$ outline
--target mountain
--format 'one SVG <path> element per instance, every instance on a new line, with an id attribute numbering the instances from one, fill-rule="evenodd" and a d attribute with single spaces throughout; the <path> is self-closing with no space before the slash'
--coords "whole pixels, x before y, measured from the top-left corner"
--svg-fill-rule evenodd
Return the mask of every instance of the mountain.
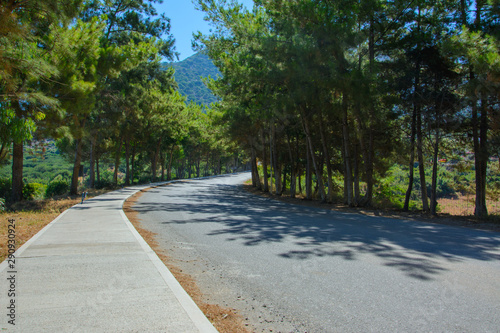
<path id="1" fill-rule="evenodd" d="M 198 104 L 207 105 L 216 101 L 216 97 L 211 92 L 205 85 L 201 79 L 210 76 L 210 77 L 215 78 L 221 74 L 207 55 L 201 53 L 197 53 L 192 56 L 180 62 L 167 63 L 163 63 L 163 67 L 172 66 L 175 70 L 175 79 L 178 84 L 181 94 L 187 97 L 188 102 L 193 101 Z"/>

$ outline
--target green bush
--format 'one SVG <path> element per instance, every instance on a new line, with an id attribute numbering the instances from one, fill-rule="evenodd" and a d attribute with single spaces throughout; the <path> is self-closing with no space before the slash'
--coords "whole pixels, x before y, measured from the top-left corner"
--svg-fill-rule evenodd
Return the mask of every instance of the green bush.
<path id="1" fill-rule="evenodd" d="M 12 183 L 10 179 L 8 178 L 0 178 L 0 198 L 2 198 L 6 199 L 10 198 L 12 186 Z"/>
<path id="2" fill-rule="evenodd" d="M 113 182 L 107 179 L 101 179 L 100 181 L 95 183 L 95 188 L 98 189 L 113 189 L 114 187 L 114 186 Z"/>
<path id="3" fill-rule="evenodd" d="M 27 183 L 29 184 L 24 184 L 23 189 L 23 199 L 26 200 L 31 200 L 42 197 L 46 190 L 46 186 L 42 184 L 36 183 Z"/>
<path id="4" fill-rule="evenodd" d="M 2 212 L 6 210 L 6 208 L 5 199 L 1 198 L 0 199 L 0 212 Z"/>
<path id="5" fill-rule="evenodd" d="M 46 189 L 45 193 L 45 197 L 48 198 L 59 195 L 63 195 L 67 193 L 69 190 L 69 185 L 66 181 L 62 180 L 58 180 L 60 181 L 54 181 L 50 183 L 49 184 Z"/>
<path id="6" fill-rule="evenodd" d="M 101 172 L 101 174 L 100 181 L 96 181 L 95 188 L 98 189 L 113 189 L 115 186 L 113 182 L 113 172 L 108 170 L 105 170 Z"/>

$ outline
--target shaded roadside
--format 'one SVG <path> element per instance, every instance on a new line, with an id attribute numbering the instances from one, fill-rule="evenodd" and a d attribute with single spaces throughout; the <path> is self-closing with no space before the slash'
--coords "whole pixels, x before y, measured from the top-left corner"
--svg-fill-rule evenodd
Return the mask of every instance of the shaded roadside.
<path id="1" fill-rule="evenodd" d="M 319 200 L 308 200 L 301 198 L 293 198 L 286 196 L 280 196 L 264 192 L 248 184 L 244 184 L 243 187 L 247 192 L 267 198 L 290 204 L 298 205 L 317 208 L 334 211 L 353 213 L 368 216 L 374 216 L 401 219 L 453 226 L 470 228 L 474 229 L 500 232 L 500 221 L 493 218 L 482 221 L 478 221 L 473 217 L 457 216 L 453 216 L 445 214 L 440 214 L 437 216 L 431 216 L 418 212 L 403 212 L 392 209 L 360 208 L 355 208 L 340 204 L 321 203 Z"/>

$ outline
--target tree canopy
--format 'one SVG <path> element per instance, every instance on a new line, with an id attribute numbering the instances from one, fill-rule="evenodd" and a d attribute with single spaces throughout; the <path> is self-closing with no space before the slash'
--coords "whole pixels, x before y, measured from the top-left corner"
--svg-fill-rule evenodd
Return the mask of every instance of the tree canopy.
<path id="1" fill-rule="evenodd" d="M 487 216 L 486 201 L 488 162 L 494 152 L 497 132 L 490 124 L 498 123 L 498 61 L 499 57 L 498 22 L 499 1 L 414 1 L 407 3 L 384 1 L 365 1 L 257 0 L 252 10 L 246 10 L 236 2 L 221 0 L 198 0 L 197 4 L 215 28 L 212 35 L 197 34 L 198 45 L 212 58 L 223 75 L 209 85 L 220 99 L 216 106 L 222 112 L 228 134 L 251 155 L 254 185 L 260 186 L 257 163 L 261 160 L 264 170 L 264 189 L 281 195 L 286 187 L 286 180 L 290 178 L 290 194 L 294 196 L 302 175 L 306 177 L 306 198 L 313 198 L 313 191 L 325 202 L 340 196 L 348 206 L 372 206 L 376 186 L 380 190 L 380 182 L 393 163 L 406 164 L 409 175 L 404 208 L 408 210 L 416 179 L 420 188 L 422 210 L 436 214 L 437 208 L 438 161 L 444 156 L 465 156 L 464 151 L 473 150 L 476 176 L 476 216 Z M 451 141 L 461 141 L 461 147 L 451 152 L 447 146 Z M 430 167 L 432 171 L 429 187 L 425 173 Z M 414 164 L 418 164 L 418 180 L 414 174 Z M 274 186 L 268 184 L 268 175 L 274 180 Z"/>
<path id="2" fill-rule="evenodd" d="M 125 176 L 125 184 L 145 180 L 145 172 L 149 181 L 157 180 L 161 168 L 161 178 L 172 177 L 171 169 L 178 166 L 174 176 L 182 178 L 192 174 L 191 163 L 197 162 L 199 176 L 201 160 L 205 161 L 205 174 L 222 171 L 221 164 L 227 153 L 210 137 L 219 132 L 206 123 L 213 121 L 198 106 L 186 103 L 185 98 L 180 95 L 172 70 L 161 68 L 161 61 L 176 59 L 175 40 L 170 32 L 170 20 L 163 14 L 159 15 L 154 6 L 157 0 L 107 1 L 96 0 L 80 1 L 75 0 L 23 1 L 12 0 L 0 3 L 0 158 L 3 162 L 12 156 L 12 195 L 9 199 L 15 202 L 23 199 L 23 169 L 24 145 L 35 140 L 51 139 L 58 140 L 58 146 L 74 164 L 69 192 L 76 195 L 81 184 L 82 166 L 89 165 L 89 187 L 102 186 L 102 180 L 99 162 L 108 159 L 114 162 L 111 183 L 117 185 L 121 171 Z M 203 142 L 195 143 L 187 138 L 198 138 Z M 120 168 L 123 160 L 126 165 L 125 171 Z"/>
<path id="3" fill-rule="evenodd" d="M 472 190 L 475 195 L 475 216 L 488 216 L 487 196 L 498 191 L 490 179 L 500 179 L 491 162 L 500 154 L 499 86 L 500 82 L 499 0 L 381 1 L 254 0 L 255 6 L 249 10 L 232 0 L 194 0 L 212 26 L 211 35 L 196 34 L 195 46 L 212 60 L 217 69 L 205 83 L 215 96 L 210 106 L 192 104 L 193 98 L 181 95 L 187 84 L 162 62 L 176 60 L 175 40 L 170 31 L 170 19 L 154 10 L 157 0 L 73 0 L 21 1 L 11 0 L 0 3 L 0 161 L 12 160 L 12 201 L 22 200 L 24 144 L 51 138 L 73 164 L 70 192 L 77 195 L 83 174 L 88 174 L 86 186 L 95 187 L 107 182 L 114 185 L 232 171 L 250 161 L 253 185 L 275 194 L 316 198 L 326 202 L 342 202 L 349 206 L 370 206 L 399 197 L 402 210 L 417 209 L 434 214 L 440 210 L 437 201 L 446 171 L 469 169 L 475 177 L 465 185 L 457 180 L 456 191 Z M 394 185 L 397 169 L 404 185 Z M 192 89 L 197 95 L 201 88 L 192 84 Z"/>

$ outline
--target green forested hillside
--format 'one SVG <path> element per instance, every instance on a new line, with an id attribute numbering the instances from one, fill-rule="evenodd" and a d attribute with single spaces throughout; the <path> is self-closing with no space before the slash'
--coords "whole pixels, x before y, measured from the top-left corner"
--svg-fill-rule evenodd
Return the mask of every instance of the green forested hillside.
<path id="1" fill-rule="evenodd" d="M 216 97 L 212 93 L 204 84 L 202 78 L 210 77 L 215 78 L 221 74 L 214 65 L 209 57 L 204 54 L 198 53 L 180 62 L 170 63 L 164 63 L 163 66 L 172 66 L 175 70 L 175 79 L 178 83 L 180 92 L 187 97 L 188 102 L 192 101 L 198 104 L 208 105 L 216 101 Z"/>

